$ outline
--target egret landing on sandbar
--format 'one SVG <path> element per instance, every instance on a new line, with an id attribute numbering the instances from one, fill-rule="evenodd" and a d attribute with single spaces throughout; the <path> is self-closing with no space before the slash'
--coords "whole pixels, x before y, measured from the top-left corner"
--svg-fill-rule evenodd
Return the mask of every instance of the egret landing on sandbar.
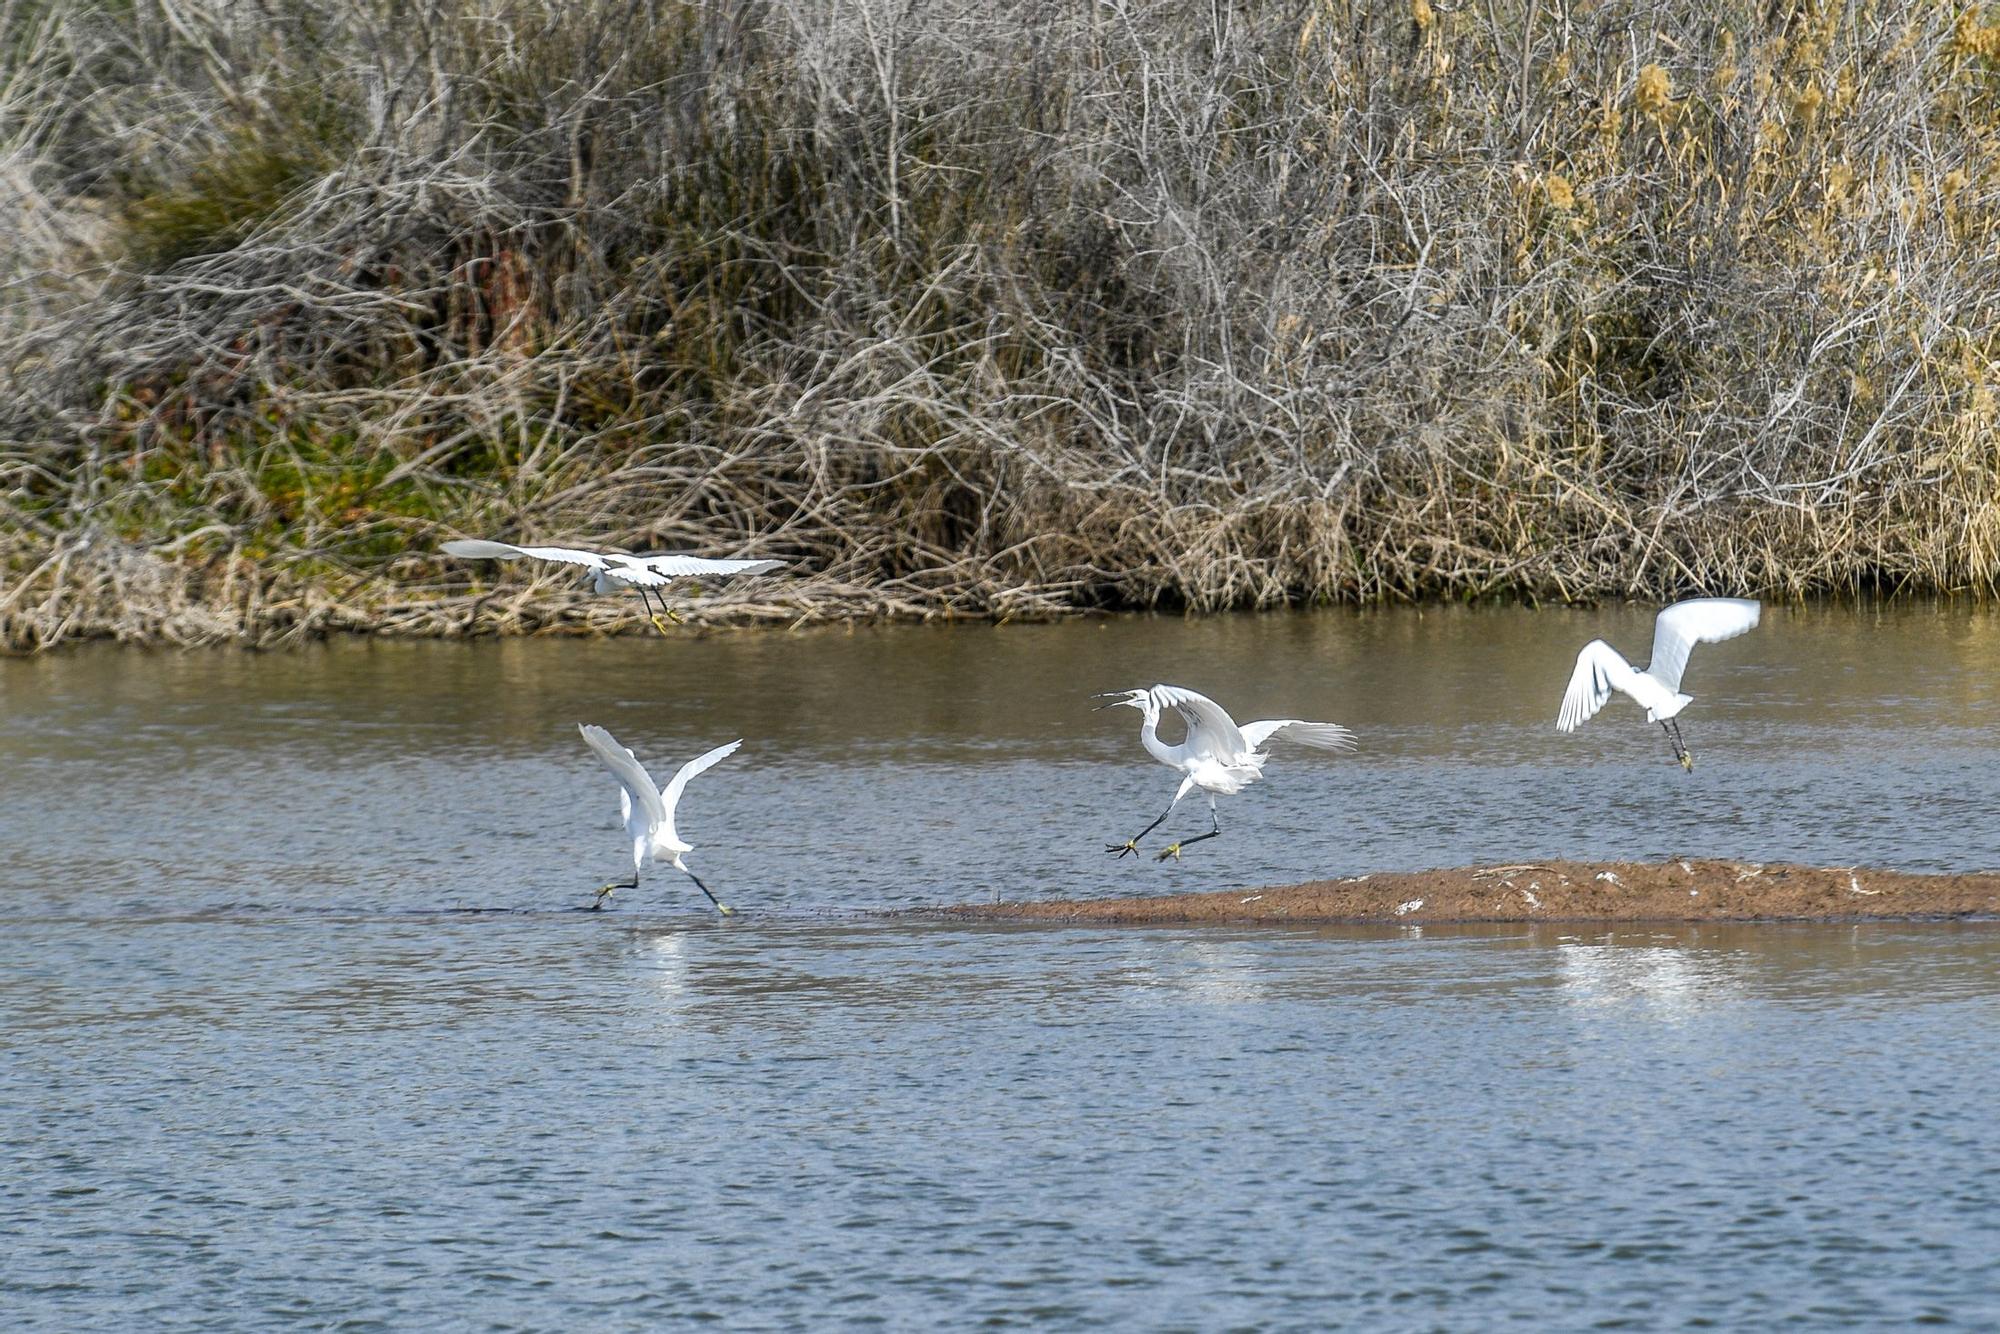
<path id="1" fill-rule="evenodd" d="M 1693 698 L 1680 692 L 1680 683 L 1693 645 L 1725 641 L 1747 632 L 1759 623 L 1760 605 L 1755 600 L 1708 598 L 1683 601 L 1667 607 L 1657 615 L 1651 663 L 1643 672 L 1636 670 L 1604 640 L 1593 640 L 1580 651 L 1556 724 L 1566 734 L 1599 712 L 1615 691 L 1625 693 L 1647 710 L 1647 721 L 1659 723 L 1684 771 L 1692 773 L 1693 759 L 1681 736 L 1677 716 Z"/>
<path id="2" fill-rule="evenodd" d="M 1108 701 L 1097 708 L 1131 706 L 1144 714 L 1140 735 L 1143 746 L 1160 762 L 1183 773 L 1184 778 L 1168 808 L 1139 834 L 1121 843 L 1106 845 L 1106 850 L 1120 856 L 1138 853 L 1137 842 L 1161 824 L 1188 792 L 1198 787 L 1210 793 L 1211 832 L 1170 844 L 1154 858 L 1179 860 L 1185 847 L 1220 835 L 1215 795 L 1236 793 L 1259 778 L 1268 756 L 1257 749 L 1275 736 L 1320 749 L 1340 751 L 1356 748 L 1353 733 L 1341 725 L 1292 719 L 1254 721 L 1239 727 L 1223 708 L 1201 694 L 1180 687 L 1157 685 L 1149 689 L 1134 689 L 1095 696 Z M 1164 709 L 1172 707 L 1186 724 L 1186 738 L 1176 746 L 1160 741 L 1156 731 Z"/>
<path id="3" fill-rule="evenodd" d="M 594 572 L 592 587 L 599 595 L 628 590 L 637 591 L 653 625 L 663 634 L 667 633 L 664 619 L 678 622 L 680 618 L 667 607 L 664 588 L 674 579 L 702 576 L 724 576 L 762 572 L 783 566 L 786 562 L 776 559 L 717 559 L 677 553 L 634 555 L 557 547 L 526 547 L 488 540 L 452 540 L 442 545 L 443 553 L 464 558 L 512 559 L 522 557 L 580 566 Z M 647 589 L 659 590 L 660 612 L 654 613 Z"/>
<path id="4" fill-rule="evenodd" d="M 654 786 L 649 773 L 633 754 L 601 727 L 578 724 L 583 739 L 613 773 L 621 785 L 621 821 L 631 839 L 634 868 L 632 881 L 609 884 L 600 888 L 592 907 L 599 909 L 617 888 L 637 889 L 641 870 L 648 860 L 667 859 L 694 882 L 724 916 L 734 915 L 734 910 L 721 902 L 681 858 L 693 848 L 678 837 L 674 821 L 675 810 L 689 780 L 733 753 L 742 744 L 740 739 L 709 751 L 683 765 L 663 788 Z"/>

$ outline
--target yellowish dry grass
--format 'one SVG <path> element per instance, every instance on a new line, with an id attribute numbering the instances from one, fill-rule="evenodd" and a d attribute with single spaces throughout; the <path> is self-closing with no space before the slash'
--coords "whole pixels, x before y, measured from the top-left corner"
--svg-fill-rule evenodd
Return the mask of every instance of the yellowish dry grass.
<path id="1" fill-rule="evenodd" d="M 1264 606 L 1297 601 L 1915 590 L 1990 593 L 2000 579 L 2000 12 L 1975 4 L 1352 4 L 1197 10 L 1169 1 L 1087 7 L 777 0 L 771 7 L 431 0 L 414 8 L 183 0 L 130 13 L 76 0 L 5 11 L 0 60 L 0 395 L 0 640 L 31 648 L 79 635 L 274 641 L 332 629 L 613 628 L 627 614 L 542 584 L 486 585 L 425 553 L 458 531 L 789 555 L 818 572 L 771 602 L 715 602 L 712 617 L 1056 614 L 1074 606 Z"/>

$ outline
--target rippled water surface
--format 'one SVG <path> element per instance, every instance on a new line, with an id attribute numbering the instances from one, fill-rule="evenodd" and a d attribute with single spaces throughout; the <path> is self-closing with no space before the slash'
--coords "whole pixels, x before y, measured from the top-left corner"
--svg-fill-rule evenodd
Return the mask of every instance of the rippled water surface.
<path id="1" fill-rule="evenodd" d="M 975 1324 L 1420 1328 L 2000 1323 L 2000 928 L 1989 926 L 1151 930 L 978 928 L 879 918 L 866 910 L 940 900 L 1205 889 L 1470 861 L 1692 853 L 1954 870 L 2000 865 L 2000 617 L 1920 609 L 1771 611 L 1753 636 L 1696 652 L 1688 679 L 1692 777 L 1624 700 L 1572 737 L 1550 726 L 1577 646 L 1600 634 L 1644 662 L 1650 616 L 1638 610 L 1291 616 L 490 645 L 346 645 L 293 655 L 94 652 L 0 665 L 0 1309 L 8 1326 L 630 1327 L 705 1315 L 738 1327 Z M 1204 688 L 1243 717 L 1331 718 L 1362 735 L 1353 757 L 1275 748 L 1265 782 L 1222 804 L 1225 834 L 1174 864 L 1113 862 L 1100 849 L 1157 814 L 1175 779 L 1139 751 L 1131 712 L 1090 713 L 1087 693 L 1163 680 Z M 592 915 L 590 890 L 626 869 L 613 786 L 575 736 L 575 721 L 604 723 L 663 776 L 677 760 L 740 734 L 744 750 L 694 782 L 681 814 L 692 866 L 745 913 L 725 923 L 669 871 Z M 1173 832 L 1206 827 L 1191 802 Z"/>

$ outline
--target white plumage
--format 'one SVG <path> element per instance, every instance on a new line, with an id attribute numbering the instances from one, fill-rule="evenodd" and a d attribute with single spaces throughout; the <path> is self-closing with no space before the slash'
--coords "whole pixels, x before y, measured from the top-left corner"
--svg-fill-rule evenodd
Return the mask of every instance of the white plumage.
<path id="1" fill-rule="evenodd" d="M 1580 652 L 1556 722 L 1560 731 L 1570 732 L 1595 715 L 1615 692 L 1624 693 L 1647 710 L 1647 721 L 1662 724 L 1673 741 L 1677 759 L 1690 771 L 1693 763 L 1673 721 L 1693 698 L 1679 689 L 1693 645 L 1724 641 L 1745 633 L 1759 624 L 1760 604 L 1748 599 L 1703 598 L 1679 602 L 1662 610 L 1657 616 L 1651 662 L 1644 671 L 1634 669 L 1613 647 L 1601 640 L 1592 640 Z"/>
<path id="2" fill-rule="evenodd" d="M 1352 750 L 1355 746 L 1353 732 L 1337 724 L 1290 719 L 1256 721 L 1239 726 L 1223 708 L 1207 697 L 1179 686 L 1157 685 L 1149 689 L 1137 689 L 1098 696 L 1111 702 L 1098 707 L 1130 706 L 1142 712 L 1141 743 L 1162 764 L 1180 771 L 1184 777 L 1169 807 L 1143 831 L 1121 844 L 1107 845 L 1107 850 L 1121 855 L 1138 852 L 1137 841 L 1159 825 L 1186 794 L 1197 787 L 1209 792 L 1213 827 L 1210 833 L 1169 845 L 1156 859 L 1176 858 L 1187 844 L 1219 836 L 1219 819 L 1215 811 L 1215 794 L 1235 794 L 1259 778 L 1268 756 L 1259 749 L 1269 740 L 1280 737 L 1310 747 L 1329 750 Z M 1186 725 L 1187 733 L 1180 745 L 1168 745 L 1157 736 L 1158 724 L 1167 708 L 1173 709 Z"/>
<path id="3" fill-rule="evenodd" d="M 578 566 L 593 571 L 592 589 L 600 595 L 629 590 L 638 592 L 651 616 L 651 605 L 645 590 L 664 588 L 672 579 L 705 576 L 726 576 L 755 573 L 782 567 L 786 562 L 776 559 L 716 559 L 681 553 L 660 553 L 633 555 L 549 546 L 528 547 L 488 540 L 468 539 L 448 541 L 440 549 L 447 554 L 468 559 L 509 559 L 524 557 Z M 662 594 L 661 608 L 666 615 L 665 602 Z"/>
<path id="4" fill-rule="evenodd" d="M 639 587 L 660 587 L 673 578 L 754 573 L 781 567 L 787 562 L 777 559 L 730 559 L 708 558 L 683 553 L 625 554 L 546 546 L 525 547 L 493 541 L 468 539 L 445 542 L 442 551 L 458 557 L 506 559 L 524 557 L 580 566 L 596 572 L 593 584 L 596 592 L 605 593 Z"/>
<path id="5" fill-rule="evenodd" d="M 579 724 L 579 731 L 585 741 L 611 771 L 620 784 L 620 819 L 632 843 L 633 879 L 629 884 L 608 885 L 599 891 L 598 906 L 616 888 L 637 888 L 645 862 L 666 859 L 695 882 L 725 916 L 733 914 L 681 860 L 693 847 L 679 837 L 675 824 L 676 808 L 689 780 L 735 752 L 742 744 L 740 739 L 713 749 L 682 765 L 664 787 L 655 787 L 650 775 L 632 752 L 601 727 Z"/>

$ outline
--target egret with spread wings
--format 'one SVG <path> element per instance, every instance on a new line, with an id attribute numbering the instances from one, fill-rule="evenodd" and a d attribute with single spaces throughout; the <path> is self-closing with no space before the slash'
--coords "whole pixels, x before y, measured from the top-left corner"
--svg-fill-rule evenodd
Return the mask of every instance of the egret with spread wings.
<path id="1" fill-rule="evenodd" d="M 663 788 L 654 786 L 650 775 L 634 754 L 600 726 L 578 725 L 584 740 L 619 781 L 621 821 L 632 842 L 633 880 L 602 886 L 592 907 L 600 907 L 617 888 L 638 888 L 641 870 L 648 860 L 668 859 L 675 868 L 688 875 L 724 916 L 734 915 L 685 864 L 682 856 L 693 848 L 678 836 L 674 819 L 677 806 L 689 780 L 735 752 L 741 744 L 740 739 L 711 750 L 683 765 Z"/>
<path id="2" fill-rule="evenodd" d="M 1560 731 L 1571 732 L 1597 713 L 1616 691 L 1624 693 L 1646 709 L 1648 722 L 1659 722 L 1684 770 L 1692 772 L 1693 759 L 1680 733 L 1677 716 L 1692 699 L 1679 688 L 1693 645 L 1718 642 L 1739 636 L 1758 625 L 1761 607 L 1755 600 L 1708 598 L 1681 601 L 1662 610 L 1657 616 L 1651 662 L 1643 672 L 1635 669 L 1608 643 L 1596 639 L 1581 649 L 1556 723 Z"/>
<path id="3" fill-rule="evenodd" d="M 1356 746 L 1352 732 L 1336 724 L 1287 719 L 1255 721 L 1239 726 L 1217 703 L 1194 691 L 1167 685 L 1096 696 L 1109 701 L 1098 708 L 1129 706 L 1142 712 L 1141 743 L 1160 762 L 1183 773 L 1183 780 L 1168 808 L 1139 834 L 1121 843 L 1107 845 L 1107 850 L 1121 856 L 1138 853 L 1137 842 L 1161 824 L 1185 795 L 1198 786 L 1209 793 L 1212 827 L 1209 833 L 1169 844 L 1155 860 L 1178 859 L 1185 847 L 1220 835 L 1215 795 L 1236 793 L 1259 778 L 1268 756 L 1258 748 L 1275 736 L 1325 750 L 1351 750 Z M 1186 725 L 1186 736 L 1179 745 L 1169 745 L 1156 734 L 1165 709 L 1172 708 Z"/>
<path id="4" fill-rule="evenodd" d="M 466 558 L 512 559 L 522 557 L 574 565 L 593 571 L 592 588 L 601 595 L 629 589 L 638 593 L 655 628 L 666 634 L 664 619 L 679 621 L 665 602 L 665 588 L 673 579 L 702 576 L 724 576 L 760 572 L 784 566 L 785 561 L 774 559 L 717 559 L 674 553 L 631 555 L 557 547 L 527 547 L 486 540 L 453 540 L 442 545 L 446 554 Z M 656 590 L 660 599 L 660 613 L 654 613 L 648 590 Z"/>

